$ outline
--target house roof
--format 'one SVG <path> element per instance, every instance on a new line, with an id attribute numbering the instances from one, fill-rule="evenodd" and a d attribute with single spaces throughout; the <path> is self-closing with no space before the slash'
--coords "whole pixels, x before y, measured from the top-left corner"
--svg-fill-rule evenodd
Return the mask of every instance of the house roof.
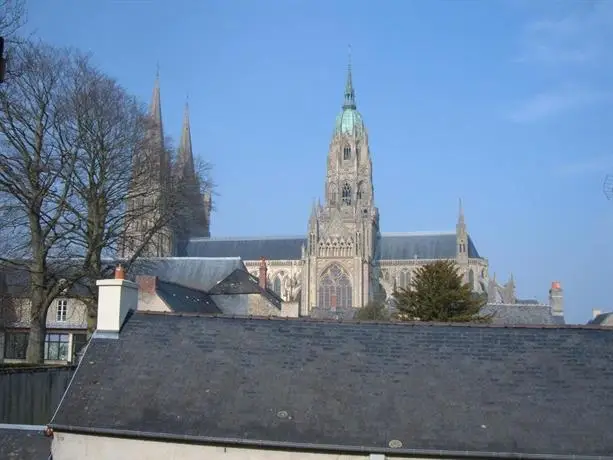
<path id="1" fill-rule="evenodd" d="M 0 424 L 0 458 L 4 460 L 49 460 L 51 453 L 51 438 L 44 436 L 44 427 L 24 425 L 8 425 Z"/>
<path id="2" fill-rule="evenodd" d="M 161 280 L 157 280 L 156 292 L 173 312 L 186 313 L 199 313 L 218 314 L 222 313 L 209 294 L 201 291 L 183 286 L 175 283 L 171 283 Z"/>
<path id="3" fill-rule="evenodd" d="M 232 273 L 209 290 L 209 294 L 215 298 L 219 295 L 256 294 L 255 293 L 263 295 L 267 300 L 280 309 L 282 300 L 275 292 L 267 288 L 263 288 L 259 285 L 259 281 L 248 272 L 246 270 L 236 269 Z"/>
<path id="4" fill-rule="evenodd" d="M 522 327 L 334 322 L 298 319 L 256 319 L 135 312 L 127 321 L 117 339 L 93 338 L 51 425 L 57 431 L 109 434 L 181 442 L 240 444 L 345 452 L 361 452 L 464 457 L 487 452 L 499 457 L 530 453 L 534 458 L 584 456 L 612 457 L 613 382 L 611 378 L 613 335 L 609 329 L 594 327 Z"/>
<path id="5" fill-rule="evenodd" d="M 289 236 L 285 237 L 266 237 L 256 238 L 248 237 L 226 238 L 194 238 L 188 243 L 187 251 L 189 255 L 210 257 L 229 256 L 239 257 L 245 260 L 258 260 L 262 257 L 271 260 L 297 260 L 301 258 L 302 245 L 306 245 L 306 238 L 302 236 Z M 435 259 L 456 258 L 456 232 L 442 232 L 440 233 L 396 233 L 382 234 L 380 244 L 380 260 Z M 470 236 L 468 246 L 469 257 L 476 258 L 480 256 Z"/>
<path id="6" fill-rule="evenodd" d="M 170 257 L 168 258 L 144 258 L 136 260 L 130 270 L 130 276 L 143 275 L 153 275 L 167 282 L 179 284 L 186 287 L 202 291 L 207 291 L 237 269 L 247 270 L 239 257 Z"/>
<path id="7" fill-rule="evenodd" d="M 594 319 L 590 320 L 588 324 L 598 325 L 609 326 L 613 326 L 613 312 L 606 312 L 608 313 L 604 313 L 598 314 Z"/>
<path id="8" fill-rule="evenodd" d="M 487 315 L 492 315 L 492 323 L 500 325 L 545 325 L 564 324 L 564 316 L 553 316 L 550 305 L 544 305 L 525 303 L 506 304 L 500 303 L 487 303 L 482 310 L 482 314 Z"/>

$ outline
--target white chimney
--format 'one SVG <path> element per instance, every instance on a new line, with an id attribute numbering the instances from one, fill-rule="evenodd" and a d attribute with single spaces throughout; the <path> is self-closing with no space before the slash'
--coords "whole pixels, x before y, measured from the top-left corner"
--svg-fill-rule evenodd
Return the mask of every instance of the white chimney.
<path id="1" fill-rule="evenodd" d="M 104 333 L 108 332 L 115 333 L 119 332 L 130 310 L 136 310 L 138 302 L 138 285 L 131 281 L 125 279 L 125 274 L 123 269 L 120 265 L 115 269 L 115 279 L 105 279 L 96 281 L 99 289 L 98 300 L 97 325 L 97 332 Z"/>

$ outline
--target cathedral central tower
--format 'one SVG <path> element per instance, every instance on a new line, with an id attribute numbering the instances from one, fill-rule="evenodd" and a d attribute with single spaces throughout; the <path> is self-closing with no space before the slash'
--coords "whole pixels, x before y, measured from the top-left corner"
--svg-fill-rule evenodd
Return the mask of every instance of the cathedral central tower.
<path id="1" fill-rule="evenodd" d="M 314 204 L 309 222 L 308 238 L 305 250 L 305 266 L 303 272 L 302 315 L 341 316 L 352 308 L 360 308 L 373 298 L 376 287 L 375 265 L 379 226 L 378 211 L 374 203 L 374 191 L 372 179 L 372 167 L 367 130 L 356 104 L 351 65 L 349 65 L 342 109 L 337 117 L 328 153 L 324 204 Z"/>

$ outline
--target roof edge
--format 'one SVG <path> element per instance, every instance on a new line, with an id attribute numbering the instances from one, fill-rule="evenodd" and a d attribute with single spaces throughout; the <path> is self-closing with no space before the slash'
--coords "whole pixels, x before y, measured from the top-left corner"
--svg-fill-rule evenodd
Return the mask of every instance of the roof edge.
<path id="1" fill-rule="evenodd" d="M 306 317 L 289 317 L 279 316 L 215 314 L 205 313 L 177 312 L 154 311 L 144 310 L 138 310 L 134 313 L 159 316 L 194 317 L 201 317 L 232 320 L 274 321 L 295 322 L 322 323 L 351 324 L 374 324 L 405 327 L 450 327 L 465 328 L 520 329 L 563 329 L 596 330 L 610 332 L 611 327 L 594 324 L 494 324 L 459 322 L 431 322 L 409 321 L 389 321 L 349 320 Z M 229 294 L 208 294 L 211 296 Z"/>
<path id="2" fill-rule="evenodd" d="M 8 424 L 0 423 L 0 429 L 16 430 L 25 431 L 44 431 L 46 427 L 45 425 L 35 425 L 13 424 Z"/>
<path id="3" fill-rule="evenodd" d="M 401 455 L 412 457 L 420 457 L 480 459 L 514 459 L 521 458 L 531 460 L 575 460 L 580 457 L 586 460 L 613 460 L 612 456 L 600 456 L 592 455 L 588 456 L 549 454 L 522 454 L 507 452 L 452 451 L 379 447 L 351 446 L 323 444 L 298 443 L 283 441 L 249 440 L 245 439 L 182 435 L 166 433 L 157 433 L 103 428 L 81 427 L 57 424 L 51 424 L 47 426 L 55 431 L 79 434 L 85 434 L 133 439 L 142 439 L 177 442 L 192 444 L 207 444 L 246 447 L 277 450 L 292 449 L 313 452 L 362 453 Z"/>

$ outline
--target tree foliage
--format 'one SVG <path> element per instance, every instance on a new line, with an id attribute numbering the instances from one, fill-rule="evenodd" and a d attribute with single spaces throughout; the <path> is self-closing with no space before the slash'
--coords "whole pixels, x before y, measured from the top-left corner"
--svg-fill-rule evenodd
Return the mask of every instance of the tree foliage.
<path id="1" fill-rule="evenodd" d="M 490 318 L 481 314 L 481 310 L 487 301 L 481 296 L 475 295 L 468 284 L 463 282 L 462 275 L 458 272 L 458 268 L 454 261 L 441 260 L 418 268 L 414 273 L 410 286 L 406 289 L 401 288 L 394 293 L 394 298 L 397 310 L 395 315 L 397 319 L 407 321 L 462 322 L 489 322 Z"/>
<path id="2" fill-rule="evenodd" d="M 390 316 L 389 312 L 387 308 L 383 303 L 379 302 L 373 301 L 358 310 L 354 316 L 354 319 L 358 320 L 369 321 L 386 321 L 390 320 Z"/>

